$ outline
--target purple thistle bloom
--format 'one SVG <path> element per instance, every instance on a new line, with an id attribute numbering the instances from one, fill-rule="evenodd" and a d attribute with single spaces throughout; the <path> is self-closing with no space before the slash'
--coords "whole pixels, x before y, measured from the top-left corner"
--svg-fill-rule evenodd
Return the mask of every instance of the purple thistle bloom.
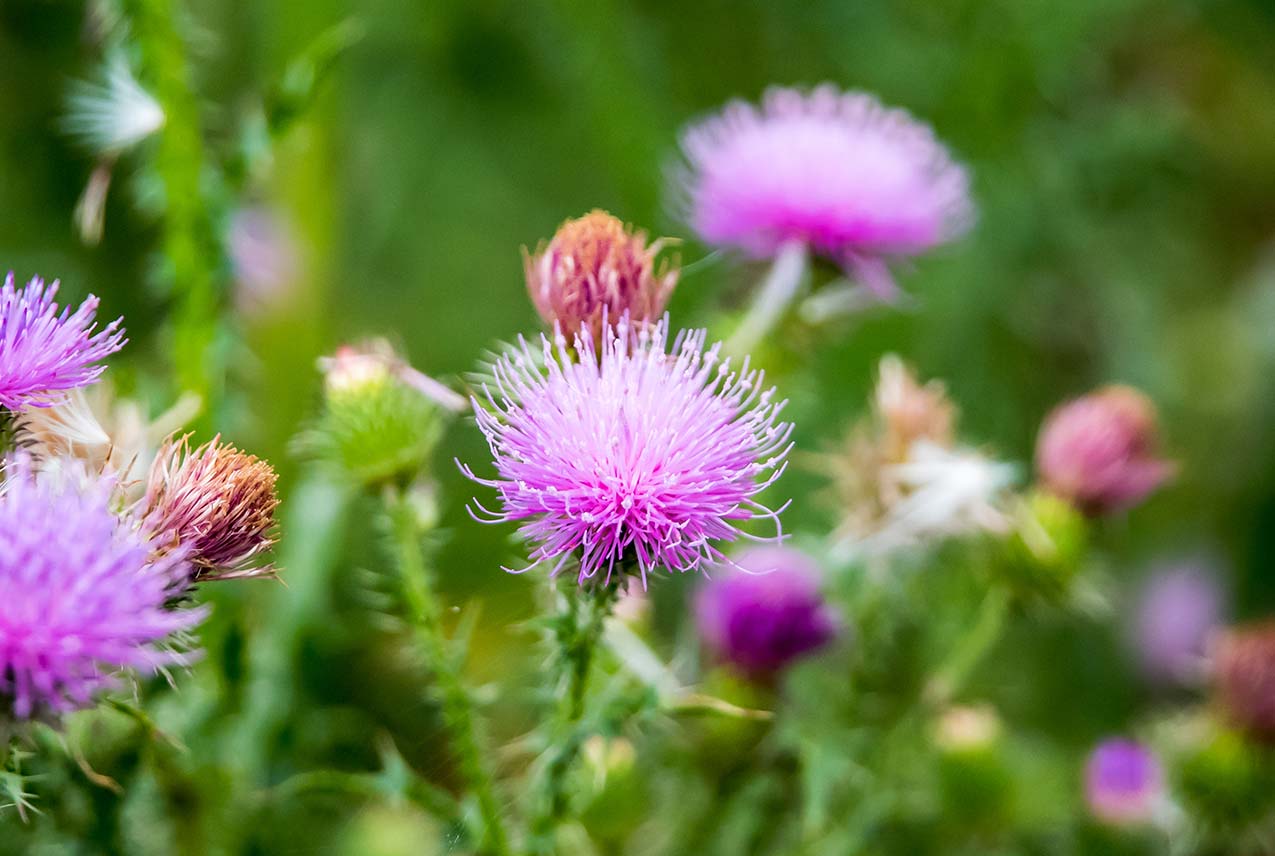
<path id="1" fill-rule="evenodd" d="M 104 370 L 104 366 L 94 364 L 120 349 L 125 341 L 120 318 L 94 334 L 98 298 L 89 295 L 72 314 L 69 306 L 60 309 L 54 300 L 58 287 L 57 281 L 47 286 L 38 276 L 19 292 L 11 272 L 0 289 L 0 406 L 12 410 L 30 406 L 47 406 L 56 402 L 59 393 L 94 383 Z"/>
<path id="2" fill-rule="evenodd" d="M 834 612 L 826 604 L 819 591 L 819 568 L 805 553 L 781 546 L 763 546 L 747 550 L 736 559 L 737 568 L 722 567 L 722 575 L 705 584 L 696 597 L 696 617 L 702 639 L 724 660 L 749 675 L 764 678 L 777 673 L 796 660 L 823 647 L 837 635 L 839 623 Z"/>
<path id="3" fill-rule="evenodd" d="M 869 93 L 843 92 L 830 83 L 807 92 L 782 87 L 767 90 L 760 107 L 735 100 L 719 113 L 688 128 L 681 143 L 690 168 L 685 176 L 688 221 L 707 243 L 737 247 L 753 258 L 774 258 L 785 244 L 796 241 L 840 265 L 880 296 L 889 296 L 896 290 L 885 263 L 890 258 L 913 256 L 962 235 L 974 218 L 966 174 L 928 127 L 901 110 L 887 108 Z"/>
<path id="4" fill-rule="evenodd" d="M 601 573 L 608 580 L 618 564 L 636 568 L 643 578 L 658 566 L 685 573 L 722 557 L 716 541 L 732 541 L 741 534 L 734 523 L 762 515 L 778 522 L 778 515 L 754 498 L 782 473 L 792 425 L 776 421 L 784 403 L 773 401 L 774 389 L 762 390 L 762 375 L 744 365 L 736 372 L 719 355 L 720 344 L 705 351 L 705 331 L 682 332 L 666 354 L 667 321 L 635 328 L 627 320 L 605 329 L 600 355 L 587 328 L 575 339 L 576 361 L 562 335 L 553 343 L 541 336 L 543 353 L 534 352 L 526 341 L 494 365 L 498 396 L 488 391 L 489 409 L 475 401 L 475 415 L 494 456 L 498 479 L 480 479 L 462 465 L 467 477 L 498 490 L 503 508 L 499 514 L 475 504 L 492 522 L 519 521 L 521 534 L 532 543 L 531 566 L 555 559 L 554 575 L 579 551 L 580 583 Z"/>
<path id="5" fill-rule="evenodd" d="M 1085 769 L 1085 797 L 1090 810 L 1097 819 L 1108 823 L 1122 825 L 1144 822 L 1150 818 L 1163 789 L 1163 776 L 1159 762 L 1147 748 L 1131 740 L 1116 738 L 1101 742 L 1090 755 Z"/>
<path id="6" fill-rule="evenodd" d="M 0 710 L 21 719 L 57 714 L 89 706 L 96 694 L 117 684 L 116 672 L 127 669 L 149 674 L 164 666 L 184 663 L 185 656 L 163 644 L 170 635 L 190 628 L 203 618 L 203 610 L 168 610 L 165 605 L 172 582 L 184 575 L 180 554 L 152 561 L 150 544 L 110 510 L 112 483 L 91 478 L 82 470 L 65 470 L 37 475 L 29 458 L 24 455 L 6 462 L 6 480 L 0 498 Z"/>
<path id="7" fill-rule="evenodd" d="M 1139 595 L 1135 617 L 1134 640 L 1139 666 L 1148 679 L 1159 684 L 1189 684 L 1203 677 L 1208 644 L 1211 638 L 1221 627 L 1225 596 L 1216 572 L 1208 565 L 1187 564 L 1158 570 L 1144 585 Z"/>

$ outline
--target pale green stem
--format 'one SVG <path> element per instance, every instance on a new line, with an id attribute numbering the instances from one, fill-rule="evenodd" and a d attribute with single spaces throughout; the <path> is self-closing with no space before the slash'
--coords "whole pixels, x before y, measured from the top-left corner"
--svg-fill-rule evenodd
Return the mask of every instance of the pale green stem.
<path id="1" fill-rule="evenodd" d="M 1002 586 L 995 586 L 986 593 L 974 623 L 930 681 L 926 689 L 929 699 L 937 703 L 948 703 L 957 696 L 974 670 L 1002 636 L 1012 601 L 1009 591 Z"/>
<path id="2" fill-rule="evenodd" d="M 727 353 L 736 357 L 742 357 L 750 353 L 777 325 L 796 297 L 805 281 L 809 265 L 809 252 L 803 241 L 790 241 L 781 246 L 764 281 L 760 287 L 747 314 L 736 331 L 729 339 L 726 348 Z"/>

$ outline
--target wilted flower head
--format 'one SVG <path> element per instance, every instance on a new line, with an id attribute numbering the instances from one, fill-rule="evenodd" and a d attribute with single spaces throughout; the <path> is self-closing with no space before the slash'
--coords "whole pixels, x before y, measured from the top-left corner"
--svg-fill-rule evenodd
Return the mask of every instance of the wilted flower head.
<path id="1" fill-rule="evenodd" d="M 125 342 L 120 318 L 94 334 L 98 298 L 89 295 L 72 314 L 69 306 L 61 309 L 54 300 L 58 287 L 57 281 L 47 286 L 38 276 L 20 291 L 15 286 L 11 272 L 0 289 L 0 406 L 12 410 L 35 406 L 47 406 L 59 400 L 66 391 L 94 383 L 105 369 L 94 364 L 120 349 Z"/>
<path id="2" fill-rule="evenodd" d="M 1190 563 L 1158 569 L 1144 584 L 1139 594 L 1135 613 L 1134 642 L 1138 663 L 1147 678 L 1160 684 L 1181 684 L 1193 682 L 1202 676 L 1209 641 L 1219 628 L 1223 617 L 1224 593 L 1217 574 L 1210 566 L 1202 563 Z"/>
<path id="3" fill-rule="evenodd" d="M 159 130 L 165 122 L 165 116 L 159 104 L 135 79 L 124 62 L 118 59 L 106 64 L 96 81 L 80 81 L 73 84 L 67 100 L 67 114 L 62 124 L 66 133 L 95 154 L 114 158 Z"/>
<path id="4" fill-rule="evenodd" d="M 1267 742 L 1275 742 L 1275 621 L 1233 630 L 1221 636 L 1213 653 L 1213 671 L 1217 699 L 1228 717 L 1252 736 Z"/>
<path id="5" fill-rule="evenodd" d="M 274 568 L 255 562 L 274 545 L 275 510 L 279 502 L 275 489 L 277 475 L 267 462 L 215 439 L 191 451 L 187 436 L 166 445 L 153 463 L 140 518 L 162 549 L 183 549 L 193 566 L 190 582 L 271 574 Z"/>
<path id="6" fill-rule="evenodd" d="M 1163 776 L 1160 764 L 1149 749 L 1131 740 L 1116 738 L 1101 742 L 1090 755 L 1085 770 L 1085 791 L 1086 801 L 1092 814 L 1101 821 L 1118 825 L 1135 824 L 1149 820 L 1163 792 Z"/>
<path id="7" fill-rule="evenodd" d="M 600 356 L 586 330 L 576 340 L 577 362 L 561 336 L 555 344 L 542 336 L 543 355 L 534 354 L 527 343 L 499 359 L 494 368 L 497 390 L 488 392 L 488 409 L 475 400 L 476 417 L 495 457 L 497 479 L 470 477 L 499 491 L 502 512 L 485 512 L 495 521 L 519 521 L 521 534 L 532 543 L 531 565 L 553 559 L 555 574 L 579 551 L 579 581 L 635 566 L 643 578 L 657 567 L 686 572 L 723 557 L 715 542 L 733 540 L 740 534 L 734 523 L 761 515 L 778 522 L 777 513 L 760 504 L 755 497 L 781 474 L 792 425 L 777 421 L 783 403 L 774 402 L 773 390 L 763 390 L 761 373 L 719 359 L 719 344 L 705 351 L 705 331 L 682 332 L 666 353 L 667 321 L 634 329 L 625 319 L 613 331 L 605 332 Z"/>
<path id="8" fill-rule="evenodd" d="M 676 265 L 662 264 L 657 271 L 656 258 L 664 241 L 658 240 L 648 246 L 645 233 L 627 228 L 622 221 L 599 209 L 564 223 L 547 245 L 540 246 L 534 256 L 524 250 L 524 268 L 529 295 L 543 320 L 571 335 L 586 325 L 597 343 L 601 342 L 603 323 L 614 324 L 627 315 L 633 322 L 648 322 L 660 318 L 680 272 Z"/>
<path id="9" fill-rule="evenodd" d="M 165 610 L 170 584 L 185 573 L 180 551 L 153 561 L 146 539 L 111 513 L 112 483 L 91 478 L 81 471 L 38 476 L 24 455 L 6 462 L 4 490 L 0 493 L 0 711 L 22 719 L 65 712 L 90 705 L 95 694 L 116 684 L 116 673 L 128 668 L 146 674 L 164 666 L 183 662 L 183 657 L 163 644 L 167 636 L 192 627 L 203 617 L 200 610 Z"/>
<path id="10" fill-rule="evenodd" d="M 973 218 L 966 175 L 929 128 L 901 110 L 885 108 L 875 97 L 825 84 L 808 92 L 784 88 L 767 90 L 760 107 L 735 101 L 718 114 L 687 129 L 681 143 L 690 168 L 685 175 L 689 223 L 707 243 L 736 247 L 756 258 L 774 257 L 786 243 L 797 241 L 845 268 L 878 294 L 887 295 L 895 288 L 884 263 L 889 258 L 913 256 L 962 234 Z"/>
<path id="11" fill-rule="evenodd" d="M 735 560 L 736 568 L 724 566 L 699 591 L 696 603 L 696 617 L 701 638 L 719 657 L 746 674 L 762 678 L 772 676 L 800 658 L 821 648 L 837 636 L 838 618 L 821 596 L 819 567 L 801 551 L 779 546 L 762 546 L 745 551 Z"/>
<path id="12" fill-rule="evenodd" d="M 1136 505 L 1173 475 L 1174 465 L 1159 456 L 1156 410 L 1151 401 L 1139 391 L 1127 386 L 1110 386 L 1060 406 L 1046 420 L 1039 437 L 1036 453 L 1036 462 L 1041 480 L 1049 490 L 1071 501 L 1088 514 L 1102 514 Z"/>

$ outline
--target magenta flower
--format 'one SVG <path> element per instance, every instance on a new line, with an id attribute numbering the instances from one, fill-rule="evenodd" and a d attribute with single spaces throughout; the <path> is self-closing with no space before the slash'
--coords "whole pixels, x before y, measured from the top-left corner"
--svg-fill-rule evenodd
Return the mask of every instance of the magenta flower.
<path id="1" fill-rule="evenodd" d="M 707 243 L 738 248 L 753 258 L 772 258 L 787 244 L 797 242 L 840 265 L 879 295 L 889 296 L 895 289 L 885 261 L 915 255 L 960 236 L 974 219 L 966 172 L 954 162 L 930 128 L 901 110 L 886 108 L 873 96 L 824 84 L 808 92 L 785 88 L 768 89 L 760 107 L 735 100 L 718 114 L 690 127 L 683 135 L 682 147 L 689 166 L 684 178 L 689 223 Z"/>
<path id="2" fill-rule="evenodd" d="M 576 361 L 562 336 L 554 344 L 542 336 L 542 354 L 524 342 L 494 366 L 496 394 L 488 391 L 489 409 L 475 401 L 476 417 L 494 455 L 497 479 L 478 479 L 467 466 L 461 468 L 471 479 L 498 490 L 503 511 L 493 513 L 474 503 L 492 522 L 515 521 L 532 546 L 531 566 L 554 560 L 554 575 L 578 553 L 580 583 L 601 573 L 608 580 L 616 567 L 635 568 L 643 578 L 657 566 L 684 573 L 723 557 L 715 542 L 734 540 L 740 533 L 734 524 L 761 515 L 778 523 L 778 515 L 755 498 L 782 473 L 791 425 L 777 420 L 784 403 L 773 401 L 774 390 L 762 390 L 762 375 L 744 365 L 737 371 L 719 357 L 720 344 L 705 351 L 705 331 L 682 332 L 666 354 L 667 320 L 635 330 L 627 320 L 605 331 L 600 355 L 595 349 L 590 330 L 575 338 Z"/>
<path id="3" fill-rule="evenodd" d="M 1174 475 L 1175 465 L 1159 456 L 1157 418 L 1154 404 L 1138 390 L 1125 386 L 1109 386 L 1062 405 L 1049 415 L 1041 430 L 1036 452 L 1036 462 L 1040 477 L 1048 489 L 1091 515 L 1108 513 L 1135 506 Z"/>
<path id="4" fill-rule="evenodd" d="M 1090 755 L 1085 772 L 1085 791 L 1086 801 L 1092 814 L 1101 821 L 1117 825 L 1137 824 L 1149 820 L 1163 791 L 1163 776 L 1159 762 L 1147 748 L 1134 741 L 1116 738 L 1107 740 L 1099 744 Z"/>
<path id="5" fill-rule="evenodd" d="M 22 719 L 52 715 L 89 706 L 96 694 L 117 684 L 119 671 L 133 670 L 147 675 L 164 666 L 184 663 L 185 656 L 164 643 L 171 634 L 191 628 L 204 616 L 202 610 L 164 608 L 172 582 L 184 576 L 180 554 L 152 561 L 150 545 L 131 527 L 122 523 L 110 509 L 112 485 L 72 469 L 38 476 L 26 456 L 6 462 L 6 480 L 0 498 L 0 711 Z"/>
<path id="6" fill-rule="evenodd" d="M 120 349 L 125 342 L 120 318 L 94 334 L 98 298 L 90 296 L 72 313 L 69 307 L 60 308 L 54 300 L 58 287 L 57 281 L 47 286 L 38 276 L 20 291 L 15 288 L 11 272 L 0 289 L 0 406 L 12 410 L 32 406 L 47 406 L 57 401 L 60 393 L 96 382 L 105 367 L 94 364 Z"/>
<path id="7" fill-rule="evenodd" d="M 819 569 L 809 557 L 799 551 L 781 546 L 763 546 L 747 550 L 736 559 L 737 568 L 723 567 L 699 592 L 695 606 L 699 631 L 706 644 L 724 660 L 746 674 L 762 679 L 775 674 L 795 661 L 823 647 L 835 637 L 840 623 L 819 592 Z"/>

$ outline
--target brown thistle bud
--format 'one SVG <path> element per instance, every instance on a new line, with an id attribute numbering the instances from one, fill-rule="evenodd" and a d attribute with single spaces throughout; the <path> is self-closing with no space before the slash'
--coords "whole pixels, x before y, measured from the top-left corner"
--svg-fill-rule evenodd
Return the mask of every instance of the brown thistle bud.
<path id="1" fill-rule="evenodd" d="M 1236 724 L 1253 736 L 1267 742 L 1275 742 L 1275 621 L 1231 630 L 1218 639 L 1214 656 L 1215 697 L 1226 715 Z"/>
<path id="2" fill-rule="evenodd" d="M 557 324 L 569 338 L 587 326 L 596 343 L 601 340 L 604 319 L 612 326 L 626 314 L 635 322 L 652 321 L 661 316 L 680 273 L 677 262 L 665 262 L 656 267 L 656 257 L 666 242 L 662 238 L 648 245 L 645 232 L 632 230 L 612 215 L 596 209 L 582 217 L 564 222 L 548 245 L 542 244 L 534 255 L 523 250 L 525 275 L 529 294 L 542 319 L 549 325 Z"/>
<path id="3" fill-rule="evenodd" d="M 275 510 L 279 502 L 275 489 L 277 476 L 269 463 L 221 442 L 219 437 L 191 451 L 187 436 L 164 444 L 152 466 L 142 508 L 142 522 L 164 549 L 184 549 L 193 567 L 191 582 L 274 574 L 275 568 L 256 560 L 274 545 Z"/>

